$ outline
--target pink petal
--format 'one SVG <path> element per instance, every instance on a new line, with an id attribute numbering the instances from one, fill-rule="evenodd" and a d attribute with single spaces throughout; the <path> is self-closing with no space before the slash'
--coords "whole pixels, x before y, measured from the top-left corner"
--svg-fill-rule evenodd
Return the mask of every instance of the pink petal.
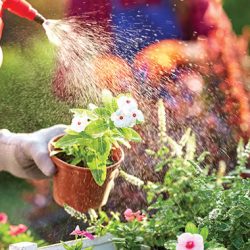
<path id="1" fill-rule="evenodd" d="M 176 246 L 176 250 L 187 250 L 186 247 L 181 244 L 178 243 Z"/>
<path id="2" fill-rule="evenodd" d="M 128 209 L 125 210 L 124 215 L 125 216 L 129 216 L 133 215 L 133 214 L 132 210 L 128 208 Z"/>
<path id="3" fill-rule="evenodd" d="M 125 216 L 125 219 L 130 222 L 131 221 L 133 221 L 136 217 L 133 215 L 129 216 Z"/>
<path id="4" fill-rule="evenodd" d="M 22 224 L 20 224 L 16 226 L 11 225 L 10 227 L 10 231 L 9 234 L 13 236 L 16 236 L 20 234 L 25 233 L 28 229 L 28 227 Z"/>
<path id="5" fill-rule="evenodd" d="M 180 244 L 184 246 L 185 246 L 188 241 L 194 241 L 194 238 L 192 234 L 190 233 L 184 233 L 179 236 L 178 237 L 178 244 Z"/>
<path id="6" fill-rule="evenodd" d="M 147 217 L 143 214 L 138 216 L 137 215 L 137 220 L 140 222 L 141 221 L 145 218 Z"/>
<path id="7" fill-rule="evenodd" d="M 127 221 L 133 221 L 135 218 L 135 216 L 132 210 L 130 209 L 126 209 L 124 213 L 124 216 Z"/>
<path id="8" fill-rule="evenodd" d="M 204 243 L 203 238 L 202 236 L 198 234 L 194 234 L 193 237 L 195 245 L 196 246 L 192 249 L 195 250 L 203 250 L 204 248 Z"/>
<path id="9" fill-rule="evenodd" d="M 76 235 L 79 236 L 80 236 L 81 232 L 79 225 L 77 225 L 75 229 L 73 229 L 75 230 L 71 232 L 70 235 L 75 235 L 76 237 Z"/>
<path id="10" fill-rule="evenodd" d="M 92 240 L 94 240 L 94 236 L 90 233 L 86 231 L 82 231 L 82 236 L 84 236 L 89 239 Z"/>
<path id="11" fill-rule="evenodd" d="M 6 224 L 8 220 L 8 218 L 7 214 L 3 213 L 0 213 L 0 224 Z"/>
<path id="12" fill-rule="evenodd" d="M 138 211 L 133 214 L 136 216 L 140 216 L 141 212 L 139 209 Z"/>
<path id="13" fill-rule="evenodd" d="M 81 230 L 75 230 L 71 233 L 70 234 L 70 235 L 74 235 L 81 236 L 81 232 L 82 234 Z"/>

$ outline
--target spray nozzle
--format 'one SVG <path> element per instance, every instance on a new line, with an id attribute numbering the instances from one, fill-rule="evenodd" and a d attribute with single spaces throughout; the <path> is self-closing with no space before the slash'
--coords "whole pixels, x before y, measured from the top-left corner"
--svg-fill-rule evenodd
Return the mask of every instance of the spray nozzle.
<path id="1" fill-rule="evenodd" d="M 47 21 L 46 20 L 41 14 L 37 14 L 35 18 L 34 17 L 34 21 L 35 21 L 40 24 L 42 25 L 43 24 Z"/>

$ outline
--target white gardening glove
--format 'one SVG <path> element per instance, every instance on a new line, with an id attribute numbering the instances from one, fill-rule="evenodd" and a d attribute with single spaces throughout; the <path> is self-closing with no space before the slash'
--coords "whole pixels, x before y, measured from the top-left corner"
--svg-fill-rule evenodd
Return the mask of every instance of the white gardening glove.
<path id="1" fill-rule="evenodd" d="M 21 134 L 12 133 L 7 130 L 0 130 L 0 170 L 6 171 L 18 177 L 28 179 L 42 179 L 51 176 L 55 173 L 56 169 L 49 156 L 48 147 L 48 142 L 54 137 L 58 135 L 63 134 L 66 127 L 65 125 L 56 125 L 49 128 L 43 129 L 33 133 L 27 134 Z"/>

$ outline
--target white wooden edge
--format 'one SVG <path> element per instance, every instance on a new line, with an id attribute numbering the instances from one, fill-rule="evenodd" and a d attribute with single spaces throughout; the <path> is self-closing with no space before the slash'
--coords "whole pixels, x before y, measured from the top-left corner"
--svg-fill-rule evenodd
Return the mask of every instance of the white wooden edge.
<path id="1" fill-rule="evenodd" d="M 83 249 L 88 247 L 92 246 L 94 250 L 116 250 L 116 248 L 112 241 L 113 237 L 111 234 L 108 234 L 102 237 L 99 237 L 94 240 L 88 240 L 84 239 L 83 242 Z M 9 250 L 62 250 L 64 249 L 61 243 L 44 247 L 38 248 L 36 243 L 24 242 L 21 243 L 13 244 L 9 246 Z M 71 245 L 75 243 L 75 241 L 68 241 L 70 242 L 65 242 L 66 244 Z"/>

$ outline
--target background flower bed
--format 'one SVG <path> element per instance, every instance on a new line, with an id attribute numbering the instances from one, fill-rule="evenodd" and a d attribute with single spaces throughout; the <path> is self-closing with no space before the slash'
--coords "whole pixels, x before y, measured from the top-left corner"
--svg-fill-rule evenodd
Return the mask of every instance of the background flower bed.
<path id="1" fill-rule="evenodd" d="M 204 249 L 213 250 L 246 250 L 250 248 L 250 195 L 249 190 L 250 180 L 243 180 L 240 176 L 241 171 L 246 168 L 250 153 L 250 140 L 245 147 L 241 141 L 238 147 L 238 155 L 237 164 L 235 170 L 226 174 L 226 167 L 222 161 L 220 164 L 218 170 L 212 170 L 210 166 L 202 162 L 209 153 L 205 152 L 200 155 L 196 155 L 196 144 L 194 135 L 188 130 L 179 142 L 176 142 L 171 138 L 164 134 L 163 126 L 165 125 L 162 117 L 159 150 L 155 152 L 148 149 L 148 153 L 155 157 L 157 162 L 156 167 L 156 171 L 161 171 L 164 177 L 162 182 L 155 183 L 149 182 L 144 186 L 144 190 L 147 194 L 148 207 L 142 212 L 138 211 L 134 213 L 131 209 L 127 209 L 122 216 L 114 211 L 108 214 L 101 212 L 98 219 L 90 220 L 91 226 L 88 230 L 94 232 L 99 236 L 110 233 L 117 237 L 116 242 L 120 249 L 127 249 L 140 250 L 142 246 L 147 246 L 154 250 L 159 249 L 176 250 L 177 236 L 184 233 L 186 225 L 193 223 L 193 230 L 186 232 L 199 233 L 206 236 L 207 240 L 203 235 L 204 243 Z M 200 230 L 196 229 L 194 225 L 197 225 Z"/>
<path id="2" fill-rule="evenodd" d="M 221 162 L 219 169 L 209 174 L 210 166 L 203 163 L 204 158 L 207 153 L 200 155 L 196 155 L 195 150 L 196 147 L 193 134 L 187 131 L 180 142 L 176 142 L 170 138 L 166 137 L 167 141 L 161 140 L 159 150 L 155 152 L 147 151 L 156 157 L 158 163 L 155 168 L 165 174 L 162 182 L 155 183 L 149 182 L 142 187 L 147 194 L 148 207 L 143 211 L 133 211 L 129 208 L 122 214 L 117 213 L 116 211 L 108 212 L 99 211 L 99 216 L 91 214 L 90 219 L 66 206 L 66 211 L 73 216 L 81 220 L 88 221 L 91 225 L 87 230 L 99 236 L 103 236 L 107 233 L 111 233 L 116 237 L 115 241 L 119 249 L 126 250 L 140 250 L 143 245 L 155 250 L 160 250 L 164 249 L 175 250 L 177 242 L 177 237 L 186 231 L 192 233 L 199 233 L 203 236 L 204 242 L 204 249 L 213 250 L 248 250 L 250 247 L 250 197 L 249 190 L 250 180 L 244 180 L 238 175 L 246 166 L 250 151 L 250 142 L 244 147 L 241 142 L 238 147 L 238 160 L 236 170 L 225 174 L 225 165 Z M 131 181 L 129 175 L 126 179 L 136 184 L 135 178 Z M 138 184 L 142 184 L 138 179 Z"/>

